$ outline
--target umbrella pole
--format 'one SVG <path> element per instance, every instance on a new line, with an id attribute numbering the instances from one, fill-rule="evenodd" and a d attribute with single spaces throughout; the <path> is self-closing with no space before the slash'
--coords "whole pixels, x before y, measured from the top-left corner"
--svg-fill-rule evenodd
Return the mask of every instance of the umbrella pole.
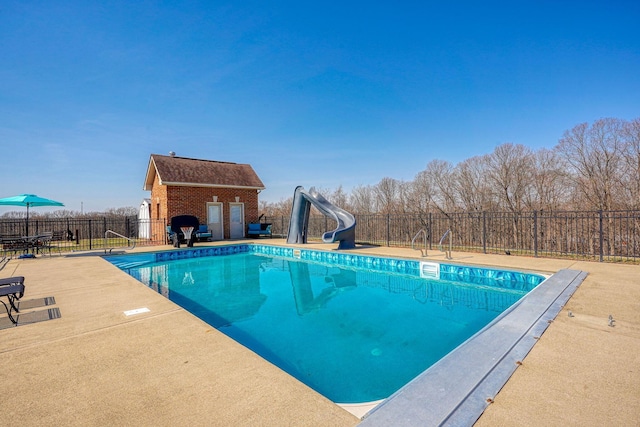
<path id="1" fill-rule="evenodd" d="M 26 226 L 25 230 L 26 232 L 26 236 L 29 236 L 29 203 L 26 204 L 27 209 L 26 218 Z"/>

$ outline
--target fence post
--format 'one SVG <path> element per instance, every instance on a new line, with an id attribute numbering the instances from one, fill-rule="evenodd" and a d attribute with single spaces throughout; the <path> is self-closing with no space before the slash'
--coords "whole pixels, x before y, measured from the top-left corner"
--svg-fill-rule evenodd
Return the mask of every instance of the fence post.
<path id="1" fill-rule="evenodd" d="M 387 247 L 391 246 L 390 245 L 390 214 L 387 214 Z"/>
<path id="2" fill-rule="evenodd" d="M 603 211 L 599 209 L 599 246 L 600 244 L 599 253 L 599 261 L 603 263 L 603 245 L 604 241 L 603 230 Z"/>
<path id="3" fill-rule="evenodd" d="M 89 248 L 91 251 L 92 247 L 92 221 L 93 220 L 89 219 Z"/>
<path id="4" fill-rule="evenodd" d="M 533 217 L 534 225 L 533 229 L 534 233 L 534 257 L 538 257 L 538 233 L 537 214 L 537 210 L 533 210 Z"/>
<path id="5" fill-rule="evenodd" d="M 430 211 L 428 214 L 428 236 L 429 246 L 429 250 L 432 250 L 432 231 L 433 227 L 432 220 L 432 214 Z"/>
<path id="6" fill-rule="evenodd" d="M 485 254 L 487 253 L 486 246 L 486 211 L 483 211 L 482 214 L 483 220 L 482 231 L 483 253 Z"/>

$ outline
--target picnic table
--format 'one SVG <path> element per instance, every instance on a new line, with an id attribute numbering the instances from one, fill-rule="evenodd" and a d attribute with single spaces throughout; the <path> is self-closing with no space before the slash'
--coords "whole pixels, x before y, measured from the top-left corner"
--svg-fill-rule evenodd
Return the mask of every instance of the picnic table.
<path id="1" fill-rule="evenodd" d="M 7 252 L 22 252 L 23 254 L 27 254 L 31 253 L 32 256 L 42 248 L 45 248 L 51 240 L 52 233 L 44 233 L 40 234 L 27 236 L 6 236 L 0 237 L 0 241 L 5 257 Z"/>

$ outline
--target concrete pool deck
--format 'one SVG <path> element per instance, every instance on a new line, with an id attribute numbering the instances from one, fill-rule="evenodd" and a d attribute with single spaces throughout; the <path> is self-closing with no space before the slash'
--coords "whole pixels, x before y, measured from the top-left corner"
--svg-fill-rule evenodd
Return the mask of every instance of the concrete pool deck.
<path id="1" fill-rule="evenodd" d="M 26 293 L 22 301 L 53 296 L 62 318 L 0 330 L 3 367 L 0 377 L 5 387 L 5 397 L 0 400 L 0 409 L 6 419 L 22 425 L 314 425 L 353 426 L 360 420 L 97 256 L 55 256 L 10 261 L 0 273 L 0 277 L 25 275 Z M 550 273 L 565 269 L 588 271 L 589 275 L 477 422 L 478 426 L 515 425 L 637 425 L 640 415 L 640 266 L 564 260 L 453 252 L 453 262 Z M 356 252 L 415 258 L 420 254 L 407 248 L 357 248 Z M 330 250 L 338 245 L 312 244 L 301 247 Z M 150 311 L 127 317 L 123 312 L 145 307 Z M 256 244 L 284 244 L 283 239 L 256 240 Z M 426 259 L 444 261 L 443 255 L 433 250 Z M 140 251 L 171 250 L 170 246 L 136 249 Z M 609 314 L 615 319 L 614 326 L 608 326 Z"/>

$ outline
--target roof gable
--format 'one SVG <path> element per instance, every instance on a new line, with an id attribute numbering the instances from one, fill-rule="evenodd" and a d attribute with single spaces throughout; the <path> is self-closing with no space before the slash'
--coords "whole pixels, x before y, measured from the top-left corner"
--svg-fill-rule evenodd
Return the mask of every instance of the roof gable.
<path id="1" fill-rule="evenodd" d="M 244 164 L 187 158 L 182 157 L 151 154 L 143 190 L 151 191 L 155 176 L 158 176 L 161 185 L 211 187 L 244 188 L 261 190 L 265 188 L 263 183 L 249 164 Z"/>

